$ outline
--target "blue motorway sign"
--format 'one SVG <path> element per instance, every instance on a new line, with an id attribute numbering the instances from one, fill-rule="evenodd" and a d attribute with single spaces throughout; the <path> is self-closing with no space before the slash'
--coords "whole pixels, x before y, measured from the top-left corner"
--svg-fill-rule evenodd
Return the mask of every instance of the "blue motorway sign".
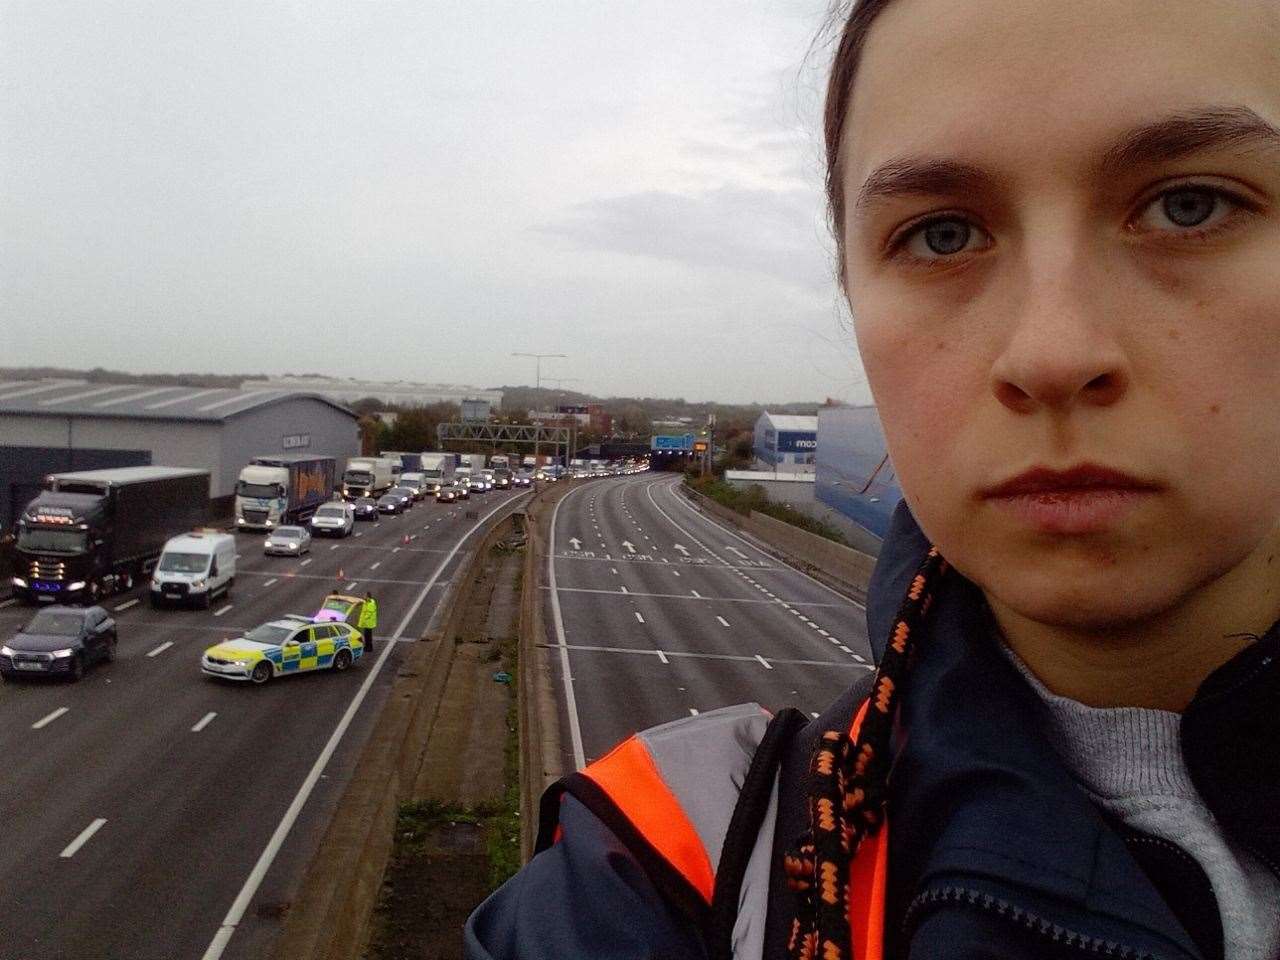
<path id="1" fill-rule="evenodd" d="M 692 451 L 695 437 L 691 432 L 683 435 L 656 435 L 651 438 L 651 450 L 668 451 Z"/>

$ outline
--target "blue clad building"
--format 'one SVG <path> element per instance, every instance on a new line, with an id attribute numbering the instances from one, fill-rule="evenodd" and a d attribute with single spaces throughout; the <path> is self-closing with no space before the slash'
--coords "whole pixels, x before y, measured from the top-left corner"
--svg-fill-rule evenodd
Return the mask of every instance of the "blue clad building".
<path id="1" fill-rule="evenodd" d="M 754 432 L 753 451 L 756 462 L 756 469 L 783 472 L 813 472 L 817 442 L 818 417 L 812 416 L 778 415 L 766 411 L 758 418 Z"/>
<path id="2" fill-rule="evenodd" d="M 819 410 L 816 431 L 815 494 L 818 501 L 830 507 L 881 539 L 885 536 L 893 510 L 902 496 L 888 453 L 884 436 L 875 406 L 854 406 L 823 407 Z"/>

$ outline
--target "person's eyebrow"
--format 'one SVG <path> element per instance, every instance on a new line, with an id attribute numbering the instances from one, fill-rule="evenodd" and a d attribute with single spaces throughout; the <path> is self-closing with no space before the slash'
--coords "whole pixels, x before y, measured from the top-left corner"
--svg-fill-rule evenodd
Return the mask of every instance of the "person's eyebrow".
<path id="1" fill-rule="evenodd" d="M 1280 129 L 1249 108 L 1241 106 L 1219 106 L 1178 113 L 1132 129 L 1122 136 L 1102 156 L 1098 169 L 1103 176 L 1121 173 L 1128 168 L 1180 159 L 1208 150 L 1256 148 L 1268 151 L 1280 150 Z"/>
<path id="2" fill-rule="evenodd" d="M 994 185 L 996 178 L 979 167 L 958 161 L 941 158 L 906 157 L 891 160 L 881 165 L 867 177 L 859 191 L 855 206 L 860 213 L 877 204 L 903 196 L 912 196 L 970 193 Z"/>
<path id="3" fill-rule="evenodd" d="M 1112 177 L 1131 167 L 1180 159 L 1206 150 L 1254 148 L 1280 152 L 1280 129 L 1247 107 L 1226 105 L 1178 113 L 1128 130 L 1104 152 L 1097 166 L 1100 176 Z M 890 160 L 876 168 L 865 180 L 857 196 L 855 208 L 860 214 L 877 204 L 904 196 L 960 195 L 991 189 L 1001 179 L 976 165 L 941 157 L 902 157 Z"/>

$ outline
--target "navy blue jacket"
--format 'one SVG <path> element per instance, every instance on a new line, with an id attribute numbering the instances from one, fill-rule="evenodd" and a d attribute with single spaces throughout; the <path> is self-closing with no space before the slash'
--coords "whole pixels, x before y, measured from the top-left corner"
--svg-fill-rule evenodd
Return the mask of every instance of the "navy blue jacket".
<path id="1" fill-rule="evenodd" d="M 1139 835 L 1108 822 L 1077 787 L 1037 727 L 1038 699 L 991 639 L 985 604 L 975 586 L 954 575 L 938 593 L 932 624 L 903 701 L 903 730 L 890 778 L 890 877 L 887 956 L 904 960 L 1023 960 L 1093 956 L 1169 960 L 1220 960 L 1223 946 L 1218 908 L 1204 871 L 1176 845 Z M 475 960 L 598 958 L 613 960 L 704 960 L 706 953 L 698 920 L 663 896 L 615 833 L 577 801 L 566 796 L 560 810 L 565 839 L 541 853 L 475 911 L 465 928 L 466 956 Z M 1182 738 L 1188 769 L 1198 789 L 1228 833 L 1280 873 L 1280 631 L 1276 627 L 1207 679 L 1183 717 Z M 864 680 L 797 736 L 784 758 L 765 951 L 766 958 L 783 958 L 794 905 L 781 869 L 782 852 L 806 828 L 805 793 L 811 747 L 822 729 L 846 724 L 870 686 Z M 869 589 L 868 626 L 878 656 L 907 585 L 929 546 L 904 504 L 899 506 Z"/>

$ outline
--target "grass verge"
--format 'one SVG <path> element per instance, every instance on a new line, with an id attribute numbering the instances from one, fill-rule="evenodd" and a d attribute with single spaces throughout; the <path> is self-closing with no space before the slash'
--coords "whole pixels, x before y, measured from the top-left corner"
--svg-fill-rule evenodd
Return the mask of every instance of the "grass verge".
<path id="1" fill-rule="evenodd" d="M 736 487 L 714 477 L 691 477 L 686 475 L 685 482 L 691 489 L 745 516 L 758 512 L 800 528 L 845 546 L 851 546 L 838 529 L 786 505 L 769 500 L 765 489 L 756 483 L 744 489 Z"/>

